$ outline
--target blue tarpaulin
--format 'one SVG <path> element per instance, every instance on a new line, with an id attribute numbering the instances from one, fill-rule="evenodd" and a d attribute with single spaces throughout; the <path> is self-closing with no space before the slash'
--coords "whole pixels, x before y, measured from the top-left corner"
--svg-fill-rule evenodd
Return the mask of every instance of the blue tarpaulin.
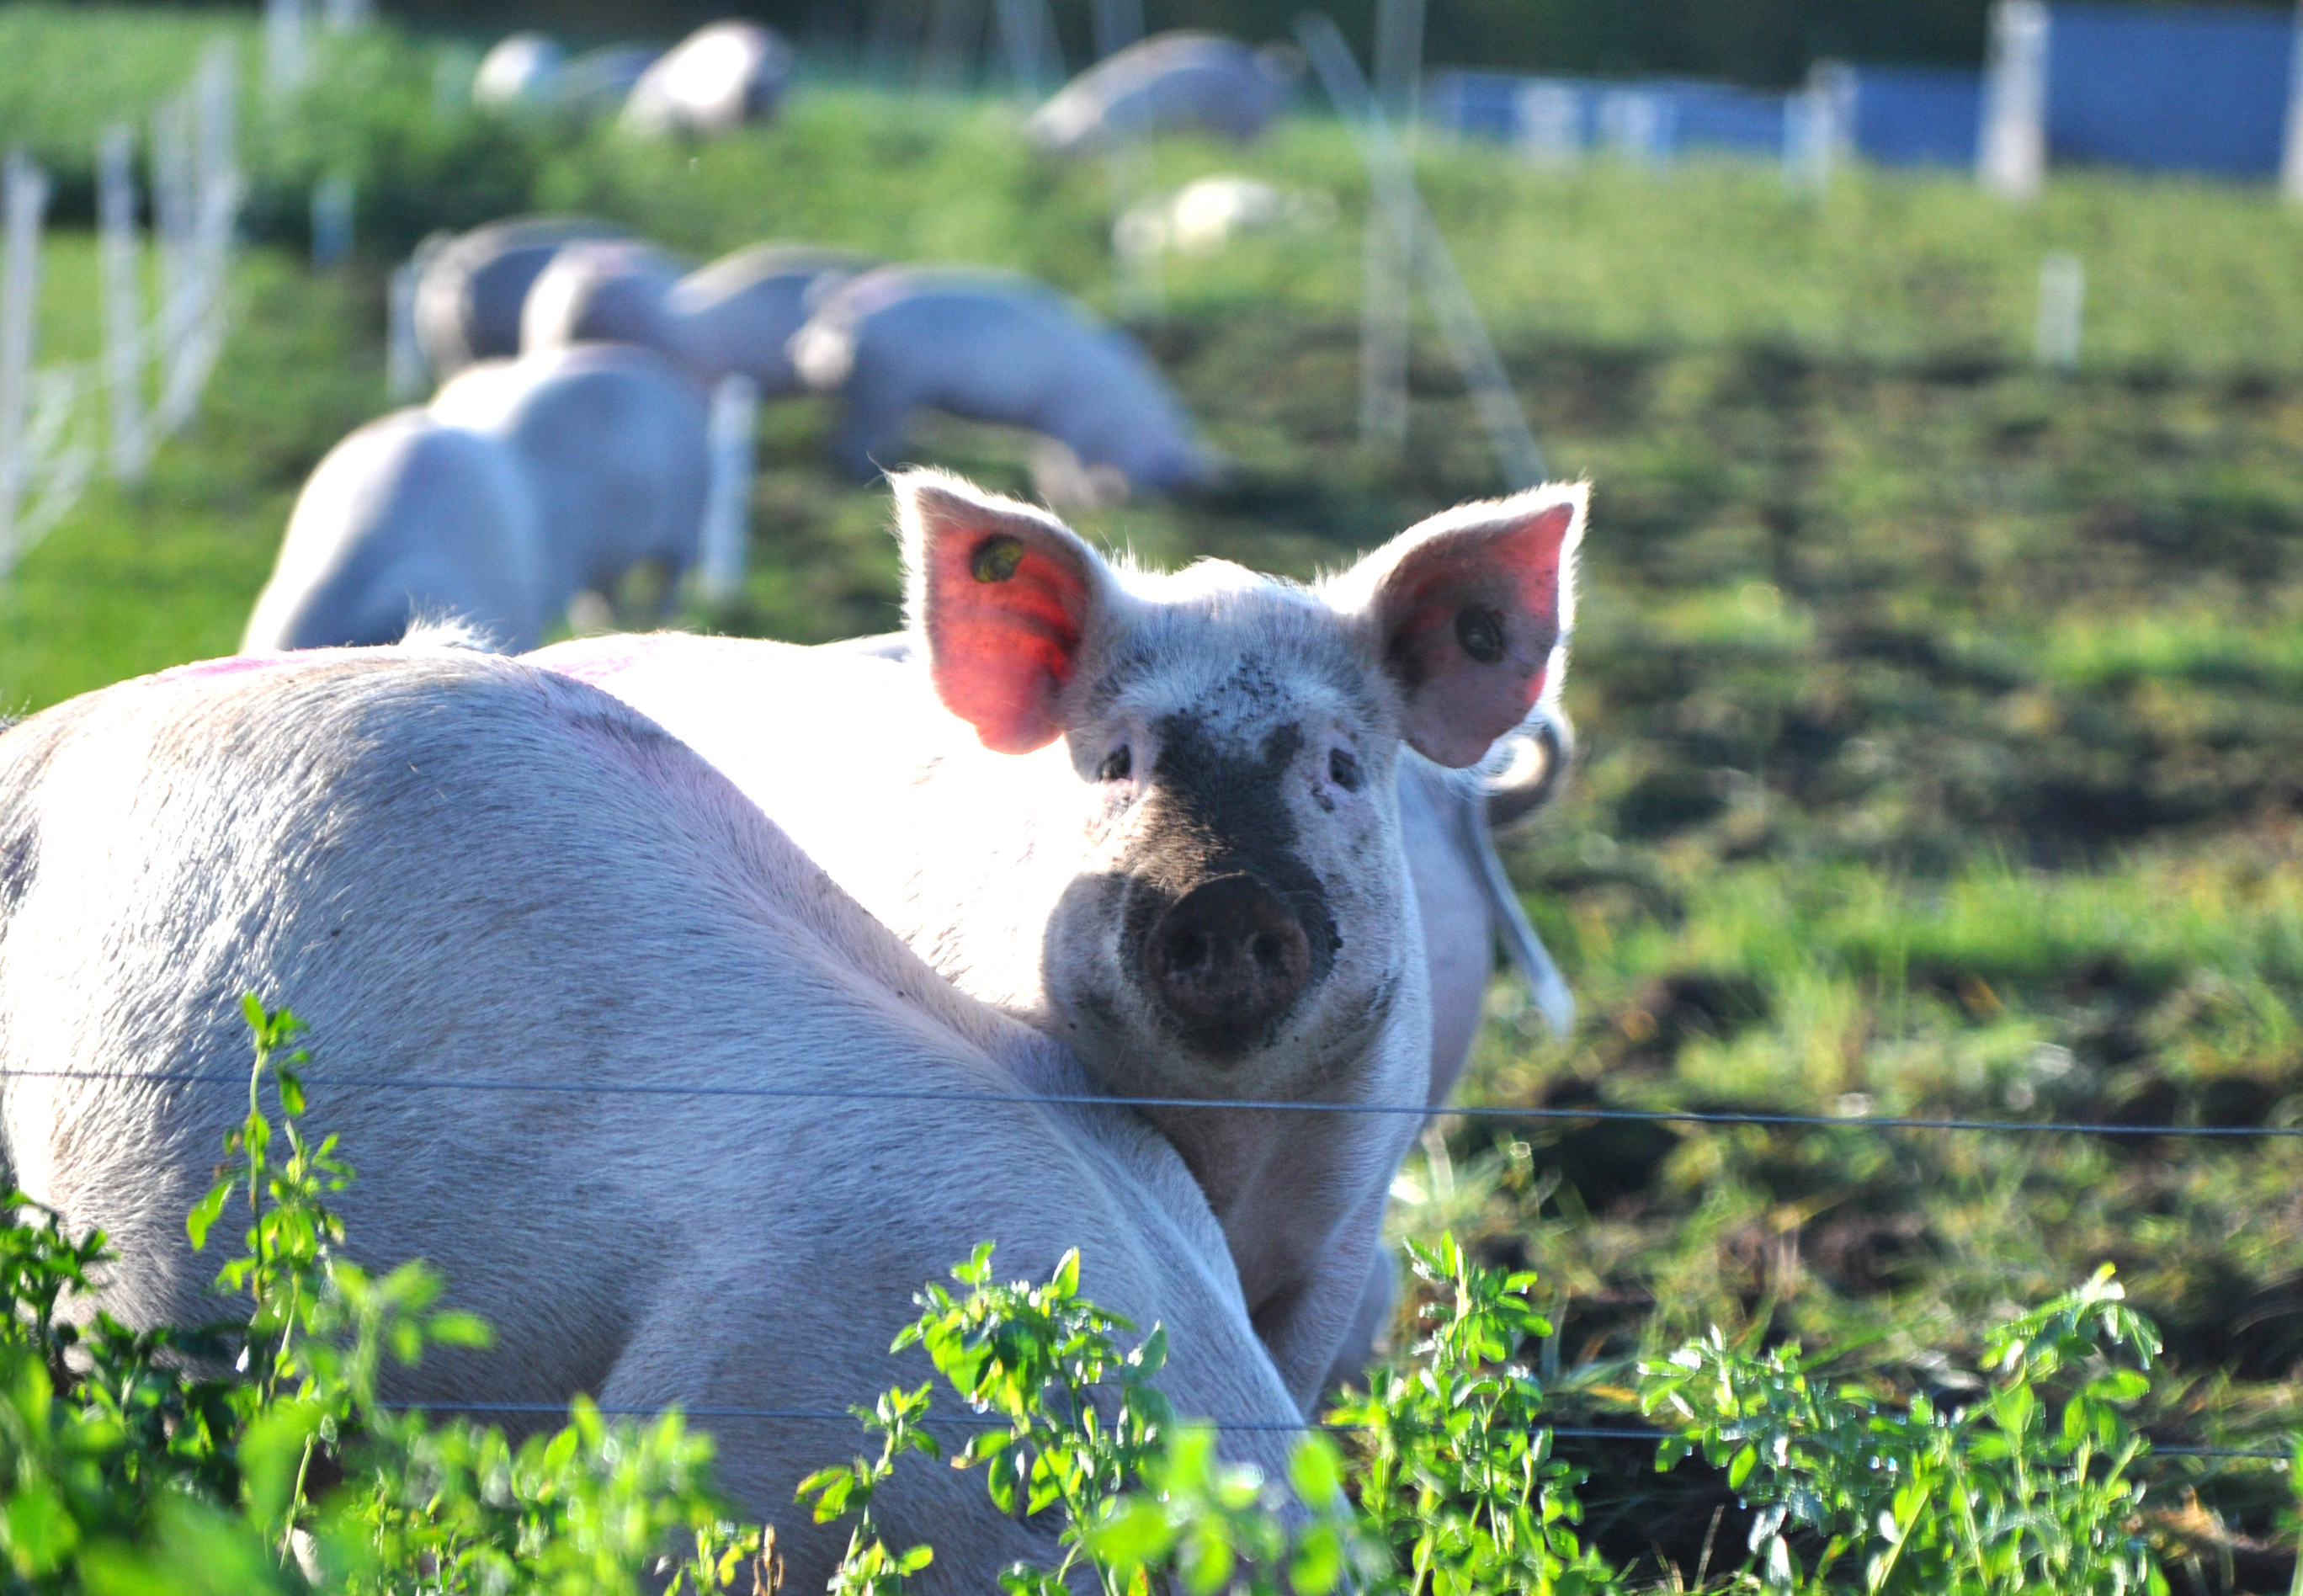
<path id="1" fill-rule="evenodd" d="M 1632 83 L 1468 71 L 1435 72 L 1425 89 L 1425 114 L 1433 122 L 1460 133 L 1573 148 L 1601 147 L 1645 158 L 1662 159 L 1695 149 L 1732 150 L 1775 159 L 1783 153 L 1785 132 L 1784 97 L 1701 81 L 1665 80 Z M 1537 128 L 1533 118 L 1543 106 L 1567 113 L 1548 128 Z"/>
<path id="2" fill-rule="evenodd" d="M 2051 6 L 2048 50 L 2046 133 L 2050 159 L 2248 176 L 2270 175 L 2280 168 L 2293 52 L 2294 23 L 2291 13 L 2234 6 L 2151 6 L 2073 4 Z"/>
<path id="3" fill-rule="evenodd" d="M 2051 160 L 2264 177 L 2280 170 L 2296 47 L 2292 13 L 2233 5 L 2145 5 L 2058 4 L 2049 9 L 2046 132 Z M 1462 71 L 1433 74 L 1425 102 L 1430 119 L 1457 131 L 1554 149 L 1605 148 L 1657 161 L 1697 149 L 1726 149 L 1770 157 L 1783 153 L 1788 131 L 1785 97 L 1686 80 L 1626 83 Z M 1861 64 L 1829 69 L 1854 150 L 1881 165 L 1941 165 L 1970 168 L 1977 156 L 1983 78 L 1971 70 Z"/>
<path id="4" fill-rule="evenodd" d="M 1981 73 L 1972 70 L 1867 65 L 1842 68 L 1850 102 L 1852 141 L 1858 154 L 1883 165 L 1944 165 L 1969 169 L 1976 160 L 1981 100 Z"/>

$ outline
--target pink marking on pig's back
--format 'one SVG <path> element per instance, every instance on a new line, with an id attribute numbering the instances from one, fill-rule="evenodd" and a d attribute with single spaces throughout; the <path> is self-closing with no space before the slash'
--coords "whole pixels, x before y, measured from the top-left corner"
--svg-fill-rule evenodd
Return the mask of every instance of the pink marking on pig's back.
<path id="1" fill-rule="evenodd" d="M 519 656 L 520 662 L 595 686 L 673 654 L 731 646 L 741 640 L 702 638 L 681 632 L 638 633 L 568 640 Z"/>
<path id="2" fill-rule="evenodd" d="M 299 662 L 297 655 L 286 653 L 242 654 L 190 663 L 173 667 L 136 679 L 139 685 L 151 686 L 257 672 Z M 309 651 L 302 656 L 304 661 L 311 659 Z"/>

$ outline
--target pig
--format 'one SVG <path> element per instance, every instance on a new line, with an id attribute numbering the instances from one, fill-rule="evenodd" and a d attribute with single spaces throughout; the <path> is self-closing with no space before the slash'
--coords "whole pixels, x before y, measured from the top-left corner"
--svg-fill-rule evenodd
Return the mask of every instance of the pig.
<path id="1" fill-rule="evenodd" d="M 519 346 L 524 356 L 595 342 L 627 343 L 650 349 L 684 365 L 684 344 L 665 313 L 664 300 L 671 288 L 687 273 L 688 264 L 659 248 L 635 239 L 573 243 L 560 249 L 530 287 L 522 306 Z"/>
<path id="2" fill-rule="evenodd" d="M 1531 925 L 1496 853 L 1490 828 L 1511 823 L 1541 806 L 1555 791 L 1573 750 L 1572 728 L 1555 705 L 1540 705 L 1530 721 L 1497 744 L 1476 776 L 1439 767 L 1408 750 L 1400 755 L 1398 772 L 1401 840 L 1421 922 L 1430 992 L 1431 1042 L 1426 1104 L 1436 1110 L 1447 1102 L 1460 1077 L 1480 1025 L 1498 939 L 1525 979 L 1553 1034 L 1565 1037 L 1573 1026 L 1574 1003 L 1567 985 Z M 1373 1260 L 1359 1310 L 1322 1384 L 1329 1390 L 1361 1379 L 1391 1321 L 1396 1292 L 1397 1261 L 1387 1248 Z M 916 663 L 912 635 L 906 632 L 847 639 L 822 648 L 907 666 Z M 912 692 L 930 691 L 915 671 Z"/>
<path id="3" fill-rule="evenodd" d="M 835 463 L 856 480 L 869 480 L 903 443 L 915 410 L 930 406 L 968 419 L 1026 428 L 1066 444 L 1086 466 L 1112 468 L 1137 487 L 1163 492 L 1208 484 L 1218 475 L 1216 463 L 1196 440 L 1191 418 L 1152 364 L 1131 339 L 1093 322 L 1072 302 L 1037 282 L 1012 274 L 948 268 L 886 267 L 858 276 L 833 293 L 792 342 L 793 364 L 810 388 L 841 393 L 845 413 L 832 449 Z"/>
<path id="4" fill-rule="evenodd" d="M 631 566 L 650 561 L 663 569 L 666 590 L 696 558 L 709 471 L 708 417 L 703 395 L 661 357 L 642 349 L 594 345 L 469 367 L 444 387 L 426 410 L 400 412 L 354 434 L 323 460 L 299 495 L 273 574 L 253 611 L 241 646 L 255 652 L 395 641 L 418 616 L 451 614 L 475 623 L 510 650 L 531 648 L 578 592 L 609 592 Z"/>
<path id="5" fill-rule="evenodd" d="M 567 61 L 560 74 L 557 87 L 560 104 L 584 120 L 620 112 L 636 84 L 663 53 L 661 48 L 633 44 L 612 44 L 594 48 Z"/>
<path id="6" fill-rule="evenodd" d="M 509 641 L 538 638 L 549 619 L 536 503 L 516 460 L 496 440 L 442 424 L 421 408 L 394 412 L 358 429 L 325 455 L 299 494 L 273 570 L 244 629 L 242 648 L 262 652 L 396 642 L 420 614 L 452 614 Z"/>
<path id="7" fill-rule="evenodd" d="M 706 387 L 732 373 L 750 377 L 763 399 L 784 398 L 804 391 L 788 348 L 822 296 L 876 261 L 851 252 L 798 244 L 764 244 L 741 250 L 683 275 L 674 258 L 641 244 L 603 242 L 571 245 L 561 251 L 532 287 L 523 313 L 522 349 L 528 353 L 594 339 L 640 344 L 675 360 Z"/>
<path id="8" fill-rule="evenodd" d="M 548 36 L 536 32 L 518 32 L 501 39 L 482 56 L 472 81 L 472 97 L 476 105 L 500 109 L 531 107 L 553 103 L 558 97 L 561 76 L 567 61 L 562 47 Z"/>
<path id="9" fill-rule="evenodd" d="M 774 1520 L 792 1589 L 822 1589 L 847 1534 L 792 1507 L 797 1482 L 856 1445 L 852 1420 L 711 1418 L 709 1409 L 758 1407 L 830 1414 L 928 1376 L 922 1355 L 889 1355 L 918 1287 L 991 1239 L 1002 1278 L 1042 1277 L 1076 1246 L 1084 1291 L 1170 1344 L 1162 1385 L 1180 1414 L 1224 1420 L 1229 1456 L 1281 1478 L 1297 1408 L 1255 1338 L 1219 1227 L 1177 1149 L 1124 1107 L 994 1098 L 1094 1096 L 1095 1081 L 1050 1040 L 957 993 L 845 894 L 720 774 L 657 725 L 597 689 L 502 657 L 453 651 L 379 649 L 214 661 L 85 695 L 0 735 L 0 1136 L 18 1183 L 79 1232 L 103 1228 L 116 1253 L 95 1303 L 136 1328 L 214 1320 L 215 1257 L 192 1254 L 183 1227 L 249 1098 L 242 992 L 291 1002 L 311 1027 L 310 1119 L 334 1131 L 359 1178 L 337 1197 L 353 1256 L 374 1266 L 422 1255 L 445 1272 L 451 1301 L 492 1321 L 498 1345 L 388 1372 L 384 1397 L 451 1413 L 461 1404 L 560 1404 L 583 1391 L 612 1407 L 687 1406 L 717 1436 L 719 1480 L 748 1516 Z M 920 1592 L 984 1591 L 1014 1558 L 1053 1564 L 1052 1535 L 992 1509 L 978 1476 L 915 1460 L 873 1503 L 891 1544 L 936 1547 Z M 392 1082 L 470 1083 L 464 1090 L 395 1090 Z"/>
<path id="10" fill-rule="evenodd" d="M 424 254 L 418 273 L 412 311 L 417 342 L 435 381 L 443 381 L 477 360 L 513 357 L 520 351 L 520 313 L 530 287 L 561 246 L 573 241 L 628 237 L 624 229 L 585 217 L 546 215 L 510 218 L 458 235 Z"/>
<path id="11" fill-rule="evenodd" d="M 1299 58 L 1284 48 L 1256 49 L 1235 39 L 1204 32 L 1174 31 L 1153 36 L 1115 53 L 1076 79 L 1033 113 L 1026 132 L 1042 149 L 1067 156 L 1093 153 L 1118 138 L 1183 128 L 1221 133 L 1243 141 L 1256 138 L 1284 106 L 1302 70 Z"/>
<path id="12" fill-rule="evenodd" d="M 794 60 L 789 46 L 773 30 L 747 21 L 721 21 L 699 29 L 649 66 L 633 86 L 620 117 L 623 127 L 647 135 L 719 136 L 773 116 L 790 77 Z"/>
<path id="13" fill-rule="evenodd" d="M 907 569 L 908 629 L 933 693 L 914 691 L 907 672 L 858 653 L 669 634 L 564 644 L 527 657 L 602 686 L 661 722 L 725 773 L 836 880 L 963 990 L 1065 1043 L 1111 1092 L 1160 1102 L 1144 1110 L 1191 1166 L 1223 1225 L 1257 1330 L 1297 1401 L 1311 1404 L 1358 1317 L 1376 1257 L 1383 1203 L 1432 1081 L 1430 975 L 1403 845 L 1397 770 L 1404 745 L 1451 769 L 1473 764 L 1558 686 L 1585 499 L 1582 487 L 1549 487 L 1433 518 L 1312 589 L 1207 561 L 1171 577 L 1113 567 L 1051 515 L 934 471 L 894 478 Z M 1330 1111 L 1229 1106 L 1285 1098 Z"/>

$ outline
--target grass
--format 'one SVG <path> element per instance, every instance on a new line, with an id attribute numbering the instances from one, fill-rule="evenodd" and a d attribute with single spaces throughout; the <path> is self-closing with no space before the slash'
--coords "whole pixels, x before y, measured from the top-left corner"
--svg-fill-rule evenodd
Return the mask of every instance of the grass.
<path id="1" fill-rule="evenodd" d="M 1430 197 L 1556 470 L 1596 484 L 1587 585 L 1568 697 L 1588 754 L 1567 800 L 1511 842 L 1508 862 L 1584 1004 L 1576 1035 L 1552 1042 L 1504 982 L 1465 1095 L 1491 1104 L 1709 1106 L 2262 1126 L 2303 1121 L 2303 267 L 2298 215 L 2259 190 L 2080 173 L 2029 210 L 1999 206 L 1957 180 L 1852 174 L 1818 203 L 1748 167 L 1532 172 L 1497 151 L 1431 144 L 1421 157 Z M 806 90 L 775 130 L 692 150 L 432 112 L 423 51 L 387 37 L 366 46 L 254 161 L 260 236 L 237 280 L 240 318 L 207 410 L 136 497 L 100 488 L 0 592 L 0 703 L 32 708 L 110 680 L 231 647 L 303 473 L 336 436 L 381 407 L 380 274 L 390 249 L 418 231 L 527 204 L 597 210 L 699 255 L 772 235 L 1030 270 L 1109 308 L 1106 173 L 1038 163 L 1004 106 Z M 2172 1383 L 2150 1423 L 2164 1440 L 2264 1445 L 2303 1417 L 2303 1144 L 1580 1124 L 1450 1122 L 1404 1178 L 1396 1222 L 1415 1235 L 1451 1225 L 1480 1258 L 1542 1271 L 1563 1382 L 1600 1415 L 1627 1360 L 1712 1322 L 1865 1349 L 1883 1379 L 1918 1389 L 1972 1353 L 1976 1326 L 2113 1262 L 2168 1337 Z M 1168 266 L 1165 317 L 1142 332 L 1244 479 L 1220 500 L 1096 511 L 1084 528 L 1161 561 L 1209 552 L 1301 575 L 1498 483 L 1436 340 L 1418 344 L 1411 447 L 1392 460 L 1355 442 L 1359 174 L 1339 129 L 1305 118 L 1245 152 L 1179 140 L 1157 153 L 1162 184 L 1223 168 L 1334 194 L 1342 221 Z M 898 578 L 882 495 L 837 482 L 816 462 L 829 415 L 800 402 L 768 413 L 742 629 L 808 641 L 891 625 Z M 2200 1589 L 2284 1589 L 2277 1474 L 2240 1461 L 2161 1465 L 2161 1533 L 2198 1557 Z M 1661 1545 L 1688 1563 L 1726 1496 L 1592 1446 L 1594 1527 L 1617 1556 Z M 297 182 L 358 158 L 371 255 L 339 279 L 294 266 Z M 2026 359 L 2038 258 L 2073 249 L 2089 269 L 2085 360 L 2071 379 L 2038 375 Z M 1020 489 L 1025 452 L 1012 435 L 950 423 L 924 435 L 920 453 Z M 46 329 L 59 348 L 87 337 L 86 248 L 64 235 L 52 252 Z M 0 49 L 0 105 L 45 106 L 18 53 Z M 70 30 L 59 11 L 9 6 L 0 30 Z M 144 33 L 118 35 L 187 62 L 173 18 Z"/>

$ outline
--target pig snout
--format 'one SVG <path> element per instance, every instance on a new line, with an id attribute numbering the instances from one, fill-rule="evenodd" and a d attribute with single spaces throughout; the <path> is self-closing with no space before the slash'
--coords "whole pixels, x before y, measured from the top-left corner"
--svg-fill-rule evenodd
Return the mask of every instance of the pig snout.
<path id="1" fill-rule="evenodd" d="M 1252 874 L 1236 874 L 1208 881 L 1188 891 L 1160 917 L 1145 944 L 1148 983 L 1157 1000 L 1202 1048 L 1219 1057 L 1237 1054 L 1257 1043 L 1269 1027 L 1289 1009 L 1312 977 L 1311 941 L 1297 916 Z"/>

